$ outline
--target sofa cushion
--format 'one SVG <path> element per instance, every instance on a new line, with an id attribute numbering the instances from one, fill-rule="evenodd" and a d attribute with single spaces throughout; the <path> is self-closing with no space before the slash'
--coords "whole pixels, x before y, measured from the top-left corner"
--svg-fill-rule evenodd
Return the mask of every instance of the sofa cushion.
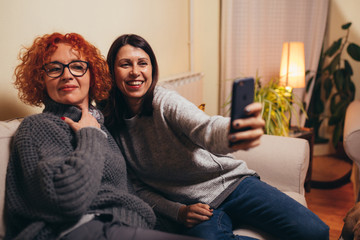
<path id="1" fill-rule="evenodd" d="M 5 231 L 3 221 L 4 198 L 5 196 L 5 179 L 8 160 L 9 156 L 10 146 L 10 142 L 13 135 L 19 125 L 21 121 L 21 119 L 12 119 L 14 120 L 4 121 L 0 121 L 0 211 L 1 215 L 0 222 L 0 238 L 1 240 L 4 236 Z"/>

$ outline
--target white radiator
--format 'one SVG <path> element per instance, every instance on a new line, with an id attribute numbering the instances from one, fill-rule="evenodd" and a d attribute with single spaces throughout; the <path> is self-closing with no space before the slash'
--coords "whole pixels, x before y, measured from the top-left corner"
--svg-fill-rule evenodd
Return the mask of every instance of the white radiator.
<path id="1" fill-rule="evenodd" d="M 178 93 L 192 102 L 197 106 L 203 103 L 203 73 L 192 73 L 188 72 L 190 73 L 186 73 L 166 78 L 162 79 L 159 81 L 159 85 L 163 86 L 163 87 L 177 91 Z"/>

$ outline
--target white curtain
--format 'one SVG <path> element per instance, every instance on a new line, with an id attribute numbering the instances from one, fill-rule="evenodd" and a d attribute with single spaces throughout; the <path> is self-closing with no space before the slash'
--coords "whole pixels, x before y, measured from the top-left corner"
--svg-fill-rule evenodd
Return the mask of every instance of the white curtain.
<path id="1" fill-rule="evenodd" d="M 305 50 L 305 69 L 316 73 L 317 67 L 324 35 L 328 11 L 329 0 L 222 0 L 221 43 L 221 81 L 220 104 L 223 106 L 230 95 L 232 80 L 237 77 L 254 76 L 257 74 L 261 77 L 261 81 L 264 83 L 279 75 L 282 47 L 283 42 L 288 41 L 299 41 L 304 42 Z M 305 89 L 294 89 L 295 94 L 302 99 L 308 104 L 311 96 L 305 94 Z M 302 118 L 301 125 L 303 126 L 306 118 Z M 224 114 L 224 108 L 220 107 L 221 114 Z"/>

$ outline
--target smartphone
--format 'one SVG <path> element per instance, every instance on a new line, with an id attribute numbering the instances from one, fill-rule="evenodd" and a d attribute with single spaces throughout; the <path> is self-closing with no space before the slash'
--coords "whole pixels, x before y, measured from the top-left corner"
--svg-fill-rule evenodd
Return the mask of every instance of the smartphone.
<path id="1" fill-rule="evenodd" d="M 254 100 L 254 78 L 249 77 L 251 78 L 242 78 L 234 80 L 233 85 L 232 91 L 231 112 L 231 118 L 230 133 L 247 130 L 246 128 L 244 129 L 234 129 L 232 125 L 233 121 L 237 119 L 249 117 L 250 116 L 246 114 L 244 110 L 247 105 L 251 104 Z M 231 147 L 231 143 L 229 143 L 230 145 Z"/>

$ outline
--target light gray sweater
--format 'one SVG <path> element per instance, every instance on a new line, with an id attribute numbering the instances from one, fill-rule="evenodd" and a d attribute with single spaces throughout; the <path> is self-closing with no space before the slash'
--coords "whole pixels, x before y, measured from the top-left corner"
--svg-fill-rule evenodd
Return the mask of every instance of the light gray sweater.
<path id="1" fill-rule="evenodd" d="M 180 206 L 184 204 L 192 204 L 200 202 L 208 204 L 213 207 L 217 207 L 236 187 L 242 178 L 249 175 L 257 175 L 254 171 L 249 169 L 244 161 L 235 159 L 229 154 L 232 150 L 228 146 L 228 130 L 230 119 L 219 116 L 209 116 L 193 104 L 173 91 L 158 86 L 155 90 L 153 104 L 154 109 L 152 117 L 136 116 L 130 119 L 125 119 L 126 128 L 117 141 L 121 144 L 127 160 L 130 174 L 134 179 L 136 192 L 155 209 L 154 210 L 176 220 Z"/>

